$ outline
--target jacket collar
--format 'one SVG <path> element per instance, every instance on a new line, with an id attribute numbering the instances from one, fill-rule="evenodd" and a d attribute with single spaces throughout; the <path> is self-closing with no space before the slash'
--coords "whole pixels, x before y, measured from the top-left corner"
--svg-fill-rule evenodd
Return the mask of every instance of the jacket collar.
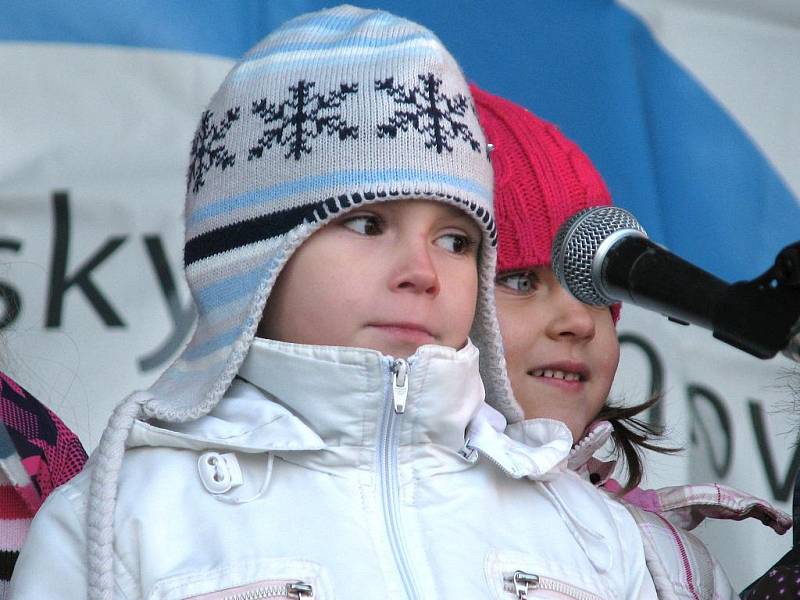
<path id="1" fill-rule="evenodd" d="M 376 351 L 364 349 L 293 344 L 257 338 L 238 373 L 241 377 L 264 392 L 271 400 L 286 408 L 319 436 L 327 447 L 348 446 L 372 446 L 376 444 L 383 414 L 393 406 L 391 369 L 394 359 Z M 408 393 L 399 436 L 399 445 L 420 444 L 435 444 L 456 450 L 463 445 L 466 428 L 483 403 L 484 391 L 478 368 L 478 349 L 469 342 L 460 351 L 441 346 L 423 345 L 408 360 Z"/>
<path id="2" fill-rule="evenodd" d="M 221 403 L 207 416 L 189 423 L 136 422 L 127 446 L 165 446 L 198 449 L 217 448 L 248 452 L 333 449 L 339 447 L 374 447 L 381 433 L 381 419 L 392 403 L 391 368 L 393 359 L 376 351 L 356 348 L 304 345 L 255 338 L 236 380 Z M 400 446 L 434 444 L 455 452 L 463 446 L 466 429 L 483 404 L 484 390 L 479 373 L 477 348 L 469 342 L 460 350 L 439 346 L 422 346 L 409 358 L 408 395 L 399 435 Z"/>
<path id="3" fill-rule="evenodd" d="M 595 421 L 588 426 L 582 438 L 576 442 L 570 452 L 569 461 L 569 468 L 579 472 L 584 469 L 598 451 L 602 449 L 613 433 L 613 425 L 608 421 Z"/>
<path id="4" fill-rule="evenodd" d="M 515 478 L 524 477 L 537 480 L 552 480 L 565 470 L 572 442 L 571 433 L 565 424 L 557 420 L 540 418 L 517 422 L 507 426 L 502 414 L 485 404 L 479 414 L 469 426 L 467 447 L 488 457 L 508 475 Z"/>
<path id="5" fill-rule="evenodd" d="M 126 446 L 164 446 L 201 450 L 212 449 L 252 453 L 269 452 L 297 455 L 292 461 L 313 462 L 322 468 L 344 463 L 373 464 L 374 450 L 382 435 L 383 418 L 392 407 L 391 358 L 367 349 L 294 344 L 256 338 L 225 398 L 205 417 L 185 424 L 136 421 Z M 409 359 L 408 396 L 398 431 L 399 446 L 411 449 L 399 455 L 407 461 L 436 455 L 434 470 L 440 469 L 444 460 L 454 468 L 463 468 L 483 455 L 513 478 L 550 479 L 563 470 L 573 441 L 565 424 L 540 418 L 514 424 L 506 428 L 506 419 L 484 402 L 484 393 L 478 369 L 478 350 L 470 343 L 460 350 L 439 346 L 423 346 Z M 303 452 L 317 450 L 328 450 L 322 454 Z"/>

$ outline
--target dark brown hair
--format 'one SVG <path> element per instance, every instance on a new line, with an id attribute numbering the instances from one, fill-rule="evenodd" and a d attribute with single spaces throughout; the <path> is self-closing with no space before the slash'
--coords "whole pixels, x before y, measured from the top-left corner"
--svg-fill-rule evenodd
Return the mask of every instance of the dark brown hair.
<path id="1" fill-rule="evenodd" d="M 627 479 L 620 494 L 624 494 L 640 484 L 643 474 L 642 449 L 650 450 L 663 454 L 675 454 L 683 449 L 679 447 L 668 447 L 653 443 L 664 436 L 664 427 L 644 421 L 639 415 L 656 404 L 662 399 L 662 395 L 655 395 L 647 401 L 633 406 L 620 406 L 607 399 L 595 420 L 604 420 L 610 422 L 613 428 L 611 438 L 613 445 L 613 454 L 616 459 L 623 459 L 627 469 Z"/>

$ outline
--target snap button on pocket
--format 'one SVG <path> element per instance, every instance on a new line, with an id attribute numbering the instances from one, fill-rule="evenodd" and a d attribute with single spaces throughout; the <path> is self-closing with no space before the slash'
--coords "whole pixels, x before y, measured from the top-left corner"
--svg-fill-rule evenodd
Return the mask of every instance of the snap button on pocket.
<path id="1" fill-rule="evenodd" d="M 231 453 L 206 452 L 199 457 L 198 464 L 199 475 L 203 485 L 210 494 L 222 494 L 243 483 L 242 471 L 235 454 Z"/>

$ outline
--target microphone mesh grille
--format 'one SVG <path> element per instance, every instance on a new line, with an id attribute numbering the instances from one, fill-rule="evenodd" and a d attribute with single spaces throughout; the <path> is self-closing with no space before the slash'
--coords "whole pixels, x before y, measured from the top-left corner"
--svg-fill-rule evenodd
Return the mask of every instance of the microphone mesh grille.
<path id="1" fill-rule="evenodd" d="M 552 268 L 561 285 L 579 300 L 585 303 L 598 306 L 613 305 L 616 301 L 605 296 L 598 288 L 592 274 L 594 259 L 602 242 L 615 232 L 623 230 L 634 230 L 645 234 L 644 230 L 632 214 L 618 207 L 606 206 L 585 209 L 575 214 L 562 224 L 555 237 L 552 247 Z"/>

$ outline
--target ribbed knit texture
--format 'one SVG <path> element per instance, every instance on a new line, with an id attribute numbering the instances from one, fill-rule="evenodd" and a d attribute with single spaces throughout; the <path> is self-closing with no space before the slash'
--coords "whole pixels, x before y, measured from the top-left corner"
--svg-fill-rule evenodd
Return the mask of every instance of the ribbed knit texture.
<path id="1" fill-rule="evenodd" d="M 130 397 L 117 408 L 98 447 L 92 478 L 89 521 L 90 599 L 111 600 L 113 592 L 113 530 L 117 483 L 126 438 L 135 419 L 148 417 L 176 423 L 194 420 L 208 413 L 223 396 L 247 354 L 276 279 L 297 248 L 329 220 L 366 203 L 425 198 L 450 204 L 472 216 L 482 229 L 477 310 L 471 337 L 481 352 L 481 370 L 489 401 L 512 422 L 522 419 L 522 412 L 510 392 L 494 305 L 496 237 L 492 203 L 493 176 L 487 148 L 470 93 L 459 66 L 437 38 L 424 27 L 384 12 L 342 6 L 292 19 L 258 44 L 232 69 L 202 115 L 192 145 L 187 180 L 184 262 L 187 280 L 198 309 L 198 324 L 184 351 L 147 392 Z"/>
<path id="2" fill-rule="evenodd" d="M 553 239 L 562 223 L 576 212 L 588 207 L 612 205 L 611 196 L 601 176 L 588 157 L 576 144 L 564 136 L 555 125 L 540 118 L 521 106 L 480 89 L 474 84 L 470 86 L 488 143 L 493 145 L 491 160 L 494 170 L 495 216 L 498 232 L 498 272 L 550 265 Z M 620 304 L 611 308 L 615 323 L 619 316 Z"/>
<path id="3" fill-rule="evenodd" d="M 81 470 L 86 460 L 86 454 L 79 440 L 56 415 L 5 374 L 0 372 L 0 600 L 6 597 L 7 588 L 20 550 L 29 530 L 31 520 L 43 502 L 53 489 L 69 480 Z"/>
<path id="4" fill-rule="evenodd" d="M 16 484 L 11 482 L 3 469 L 0 473 L 0 600 L 5 600 L 7 596 L 9 583 L 21 548 L 27 536 L 34 512 L 20 494 Z"/>

